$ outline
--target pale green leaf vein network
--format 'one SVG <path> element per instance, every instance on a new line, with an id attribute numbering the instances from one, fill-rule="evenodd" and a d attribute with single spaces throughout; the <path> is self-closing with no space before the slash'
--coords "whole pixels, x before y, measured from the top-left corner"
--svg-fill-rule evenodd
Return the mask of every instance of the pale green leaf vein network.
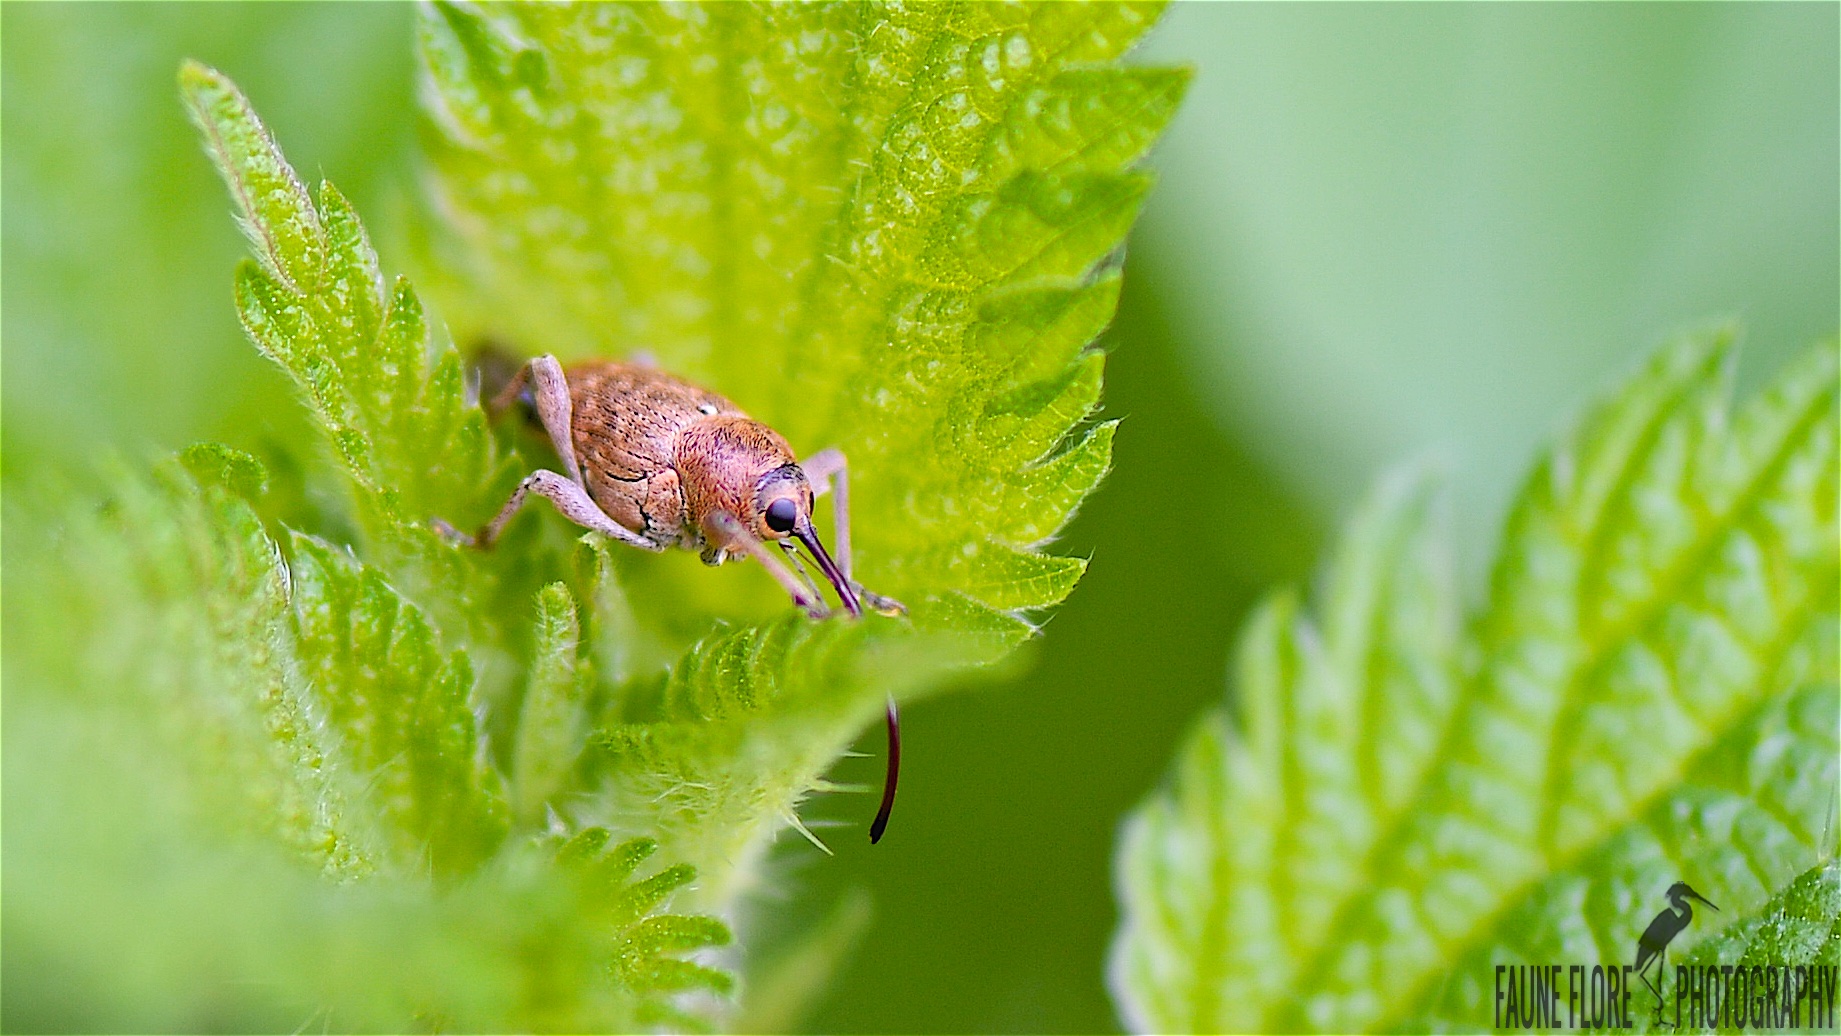
<path id="1" fill-rule="evenodd" d="M 1715 332 L 1678 341 L 1587 418 L 1537 468 L 1512 515 L 1488 608 L 1467 643 L 1456 632 L 1455 598 L 1436 536 L 1396 483 L 1356 520 L 1331 566 L 1313 619 L 1283 596 L 1260 611 L 1241 640 L 1235 684 L 1239 723 L 1209 719 L 1186 743 L 1168 785 L 1132 818 L 1121 841 L 1118 882 L 1127 913 L 1112 956 L 1112 988 L 1129 1023 L 1150 1030 L 1474 1028 L 1491 1018 L 1484 981 L 1492 963 L 1627 955 L 1662 890 L 1679 877 L 1748 918 L 1808 867 L 1834 856 L 1836 681 L 1836 357 L 1832 342 L 1808 350 L 1769 390 L 1728 419 L 1729 335 Z"/>

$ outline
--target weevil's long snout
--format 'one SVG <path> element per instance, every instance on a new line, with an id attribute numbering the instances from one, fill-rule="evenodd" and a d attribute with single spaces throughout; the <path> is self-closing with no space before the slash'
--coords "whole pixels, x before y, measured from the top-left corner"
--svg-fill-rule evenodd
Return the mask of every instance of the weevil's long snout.
<path id="1" fill-rule="evenodd" d="M 826 578 L 835 589 L 846 609 L 852 617 L 861 617 L 862 611 L 859 600 L 850 582 L 836 564 L 818 537 L 808 518 L 795 527 L 793 535 L 813 554 Z"/>

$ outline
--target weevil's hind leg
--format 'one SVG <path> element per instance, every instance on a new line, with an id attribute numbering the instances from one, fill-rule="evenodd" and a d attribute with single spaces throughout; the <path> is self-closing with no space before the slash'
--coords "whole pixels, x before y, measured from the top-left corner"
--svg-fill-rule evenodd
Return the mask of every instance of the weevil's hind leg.
<path id="1" fill-rule="evenodd" d="M 750 533 L 737 518 L 725 512 L 718 511 L 708 519 L 728 549 L 744 551 L 759 560 L 778 583 L 789 593 L 796 605 L 813 618 L 826 618 L 831 612 L 817 594 L 810 593 L 782 559 L 776 557 L 764 543 Z"/>
<path id="2" fill-rule="evenodd" d="M 569 477 L 579 487 L 586 487 L 576 458 L 572 432 L 572 401 L 562 368 L 554 356 L 546 354 L 532 359 L 528 365 L 540 421 L 551 439 L 553 446 Z"/>
<path id="3" fill-rule="evenodd" d="M 550 500 L 561 514 L 576 524 L 633 546 L 656 552 L 665 549 L 663 545 L 625 528 L 606 515 L 578 483 L 549 470 L 537 470 L 524 479 L 498 514 L 472 538 L 471 544 L 480 549 L 491 548 L 505 527 L 533 492 Z"/>
<path id="4" fill-rule="evenodd" d="M 906 614 L 905 606 L 891 598 L 870 591 L 854 580 L 853 574 L 848 499 L 847 458 L 838 448 L 829 448 L 816 453 L 800 464 L 814 488 L 815 495 L 823 495 L 828 489 L 833 495 L 834 525 L 834 560 L 862 601 L 873 610 L 885 615 Z"/>
<path id="5" fill-rule="evenodd" d="M 517 403 L 521 395 L 527 390 L 529 383 L 529 363 L 518 367 L 515 373 L 499 387 L 495 394 L 485 403 L 485 409 L 490 421 L 496 422 Z M 483 387 L 486 375 L 485 368 L 481 366 L 475 368 Z"/>

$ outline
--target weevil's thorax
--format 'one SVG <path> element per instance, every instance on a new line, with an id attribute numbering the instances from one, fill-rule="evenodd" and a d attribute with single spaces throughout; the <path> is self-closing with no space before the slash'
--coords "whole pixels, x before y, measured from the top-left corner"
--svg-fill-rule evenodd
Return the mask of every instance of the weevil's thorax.
<path id="1" fill-rule="evenodd" d="M 687 510 L 688 525 L 704 534 L 704 548 L 721 549 L 725 544 L 710 542 L 709 518 L 720 510 L 736 517 L 760 540 L 780 539 L 785 534 L 769 530 L 762 522 L 763 493 L 788 492 L 809 498 L 809 489 L 788 443 L 769 426 L 736 413 L 707 416 L 686 426 L 679 434 L 674 464 L 682 484 Z"/>

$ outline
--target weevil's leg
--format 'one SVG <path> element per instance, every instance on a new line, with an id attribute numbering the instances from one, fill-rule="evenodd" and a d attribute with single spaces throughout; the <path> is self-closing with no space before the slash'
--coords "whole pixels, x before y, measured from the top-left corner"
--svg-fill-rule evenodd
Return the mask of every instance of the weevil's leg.
<path id="1" fill-rule="evenodd" d="M 538 415 L 570 479 L 580 487 L 586 488 L 575 454 L 572 432 L 572 401 L 562 368 L 554 356 L 546 354 L 532 359 L 528 366 L 533 387 Z"/>
<path id="2" fill-rule="evenodd" d="M 831 613 L 820 596 L 811 594 L 781 559 L 775 556 L 767 546 L 749 532 L 736 517 L 718 510 L 709 520 L 731 550 L 738 549 L 755 557 L 791 596 L 795 604 L 801 608 L 812 618 L 825 618 Z"/>
<path id="3" fill-rule="evenodd" d="M 847 579 L 852 579 L 852 560 L 850 532 L 848 518 L 847 460 L 842 451 L 834 447 L 820 451 L 801 463 L 801 467 L 814 487 L 814 495 L 823 495 L 828 489 L 834 493 L 833 504 L 835 520 L 833 558 Z"/>
<path id="4" fill-rule="evenodd" d="M 518 401 L 519 397 L 527 388 L 529 381 L 529 364 L 519 366 L 516 372 L 485 405 L 488 419 L 495 422 Z M 474 368 L 483 380 L 483 368 Z"/>
<path id="5" fill-rule="evenodd" d="M 498 514 L 472 538 L 472 545 L 481 549 L 489 549 L 532 492 L 549 499 L 560 513 L 574 523 L 636 547 L 656 552 L 664 550 L 664 546 L 622 526 L 606 515 L 579 484 L 549 470 L 537 470 L 524 479 Z"/>
<path id="6" fill-rule="evenodd" d="M 906 609 L 900 602 L 868 590 L 854 580 L 852 572 L 852 559 L 848 499 L 847 458 L 838 448 L 828 448 L 813 455 L 800 465 L 813 485 L 815 495 L 822 495 L 829 489 L 833 494 L 834 525 L 834 559 L 844 575 L 863 602 L 873 610 L 886 615 L 905 614 Z"/>
<path id="7" fill-rule="evenodd" d="M 805 566 L 795 545 L 792 541 L 781 541 L 780 545 L 800 579 L 815 597 L 822 598 L 822 593 L 816 581 Z"/>

